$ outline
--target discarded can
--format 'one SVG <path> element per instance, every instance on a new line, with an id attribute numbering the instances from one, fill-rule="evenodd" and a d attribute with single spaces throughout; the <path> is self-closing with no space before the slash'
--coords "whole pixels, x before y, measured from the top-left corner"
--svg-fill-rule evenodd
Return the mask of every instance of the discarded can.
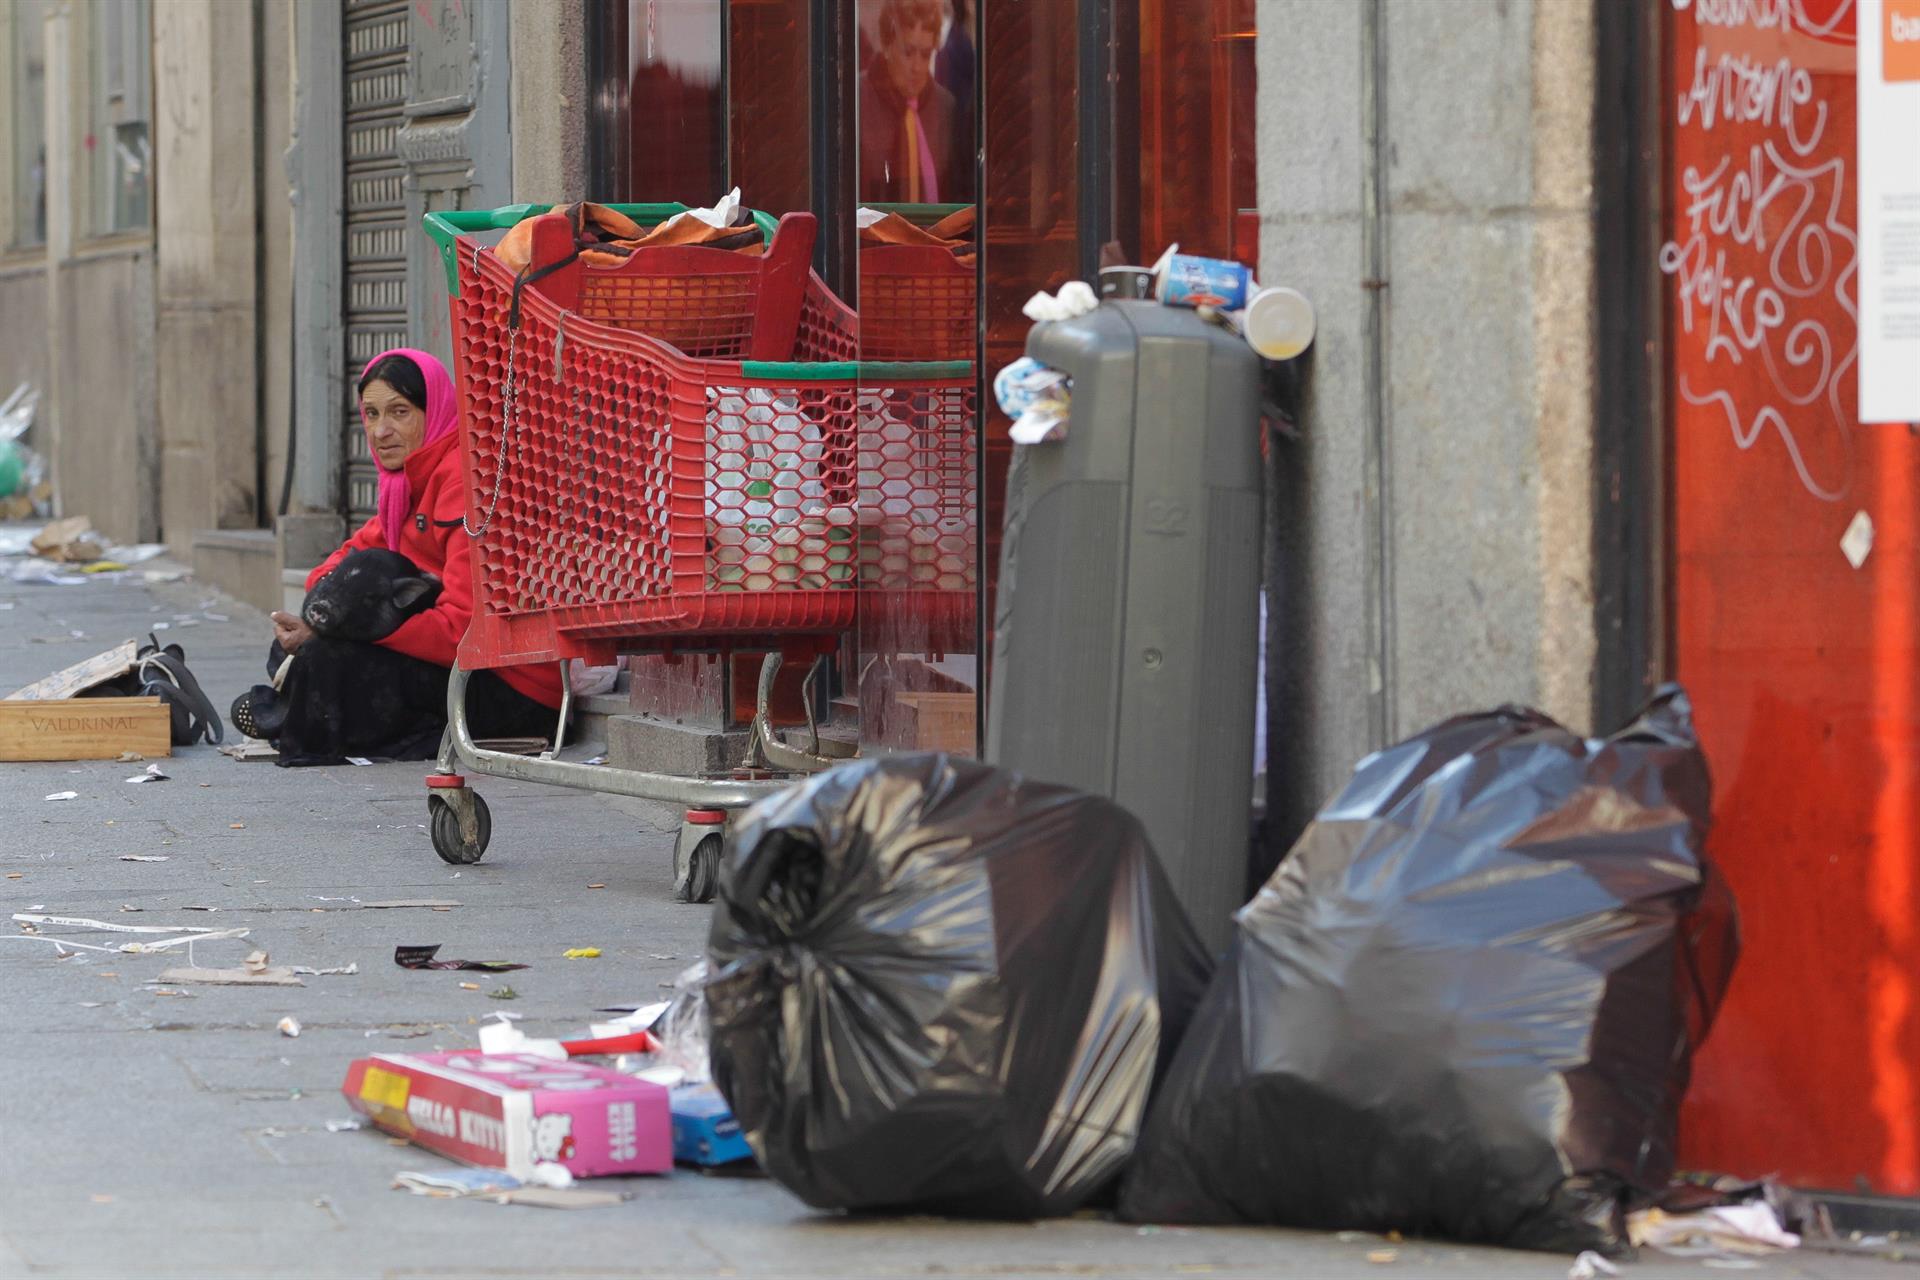
<path id="1" fill-rule="evenodd" d="M 1104 299 L 1151 299 L 1153 295 L 1154 273 L 1151 268 L 1121 265 L 1102 268 L 1099 275 L 1100 296 Z"/>
<path id="2" fill-rule="evenodd" d="M 1209 306 L 1225 310 L 1238 310 L 1244 307 L 1254 287 L 1252 272 L 1245 266 L 1237 262 L 1177 254 L 1168 256 L 1159 281 L 1158 298 L 1163 304 L 1192 307 Z"/>

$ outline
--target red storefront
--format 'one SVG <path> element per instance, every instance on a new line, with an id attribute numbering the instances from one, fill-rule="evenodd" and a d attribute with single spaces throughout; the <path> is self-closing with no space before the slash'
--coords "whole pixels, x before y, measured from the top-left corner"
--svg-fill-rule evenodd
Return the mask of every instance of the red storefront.
<path id="1" fill-rule="evenodd" d="M 1664 196 L 1658 238 L 1657 402 L 1664 411 L 1664 511 L 1670 549 L 1664 665 L 1690 689 L 1718 790 L 1713 846 L 1741 901 L 1745 946 L 1741 967 L 1698 1069 L 1684 1121 L 1685 1159 L 1692 1166 L 1782 1176 L 1802 1186 L 1920 1195 L 1920 952 L 1916 952 L 1916 895 L 1920 880 L 1920 609 L 1916 609 L 1916 499 L 1920 492 L 1920 439 L 1909 425 L 1858 422 L 1858 270 L 1854 0 L 1661 0 L 1659 23 L 1660 98 L 1653 117 Z"/>

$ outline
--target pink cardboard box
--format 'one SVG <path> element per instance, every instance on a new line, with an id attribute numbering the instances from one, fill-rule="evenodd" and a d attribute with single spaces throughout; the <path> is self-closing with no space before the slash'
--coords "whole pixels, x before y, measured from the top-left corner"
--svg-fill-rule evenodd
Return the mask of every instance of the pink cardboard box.
<path id="1" fill-rule="evenodd" d="M 451 1158 L 528 1179 L 536 1162 L 558 1162 L 578 1177 L 668 1172 L 673 1166 L 669 1090 L 601 1067 L 522 1054 L 442 1053 L 379 1054 L 352 1062 L 341 1089 L 349 1104 L 382 1129 Z"/>

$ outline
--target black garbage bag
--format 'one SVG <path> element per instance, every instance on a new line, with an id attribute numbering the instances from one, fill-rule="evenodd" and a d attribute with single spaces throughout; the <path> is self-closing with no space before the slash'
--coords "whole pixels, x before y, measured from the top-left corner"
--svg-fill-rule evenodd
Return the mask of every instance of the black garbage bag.
<path id="1" fill-rule="evenodd" d="M 713 1075 L 765 1171 L 815 1208 L 902 1209 L 1015 1219 L 1067 1214 L 1112 1188 L 1136 1141 L 1152 1088 L 1204 990 L 1210 964 L 1136 819 L 1109 801 L 941 754 L 858 761 L 813 778 L 751 810 L 738 829 L 722 872 L 710 943 L 708 988 Z"/>
<path id="2" fill-rule="evenodd" d="M 1704 854 L 1711 786 L 1683 693 L 1665 688 L 1634 723 L 1607 740 L 1584 741 L 1538 713 L 1510 708 L 1453 720 L 1365 759 L 1254 899 L 1236 915 L 1237 934 L 1158 1096 L 1122 1193 L 1121 1214 L 1132 1221 L 1265 1224 L 1412 1233 L 1541 1250 L 1625 1252 L 1624 1207 L 1639 1194 L 1663 1189 L 1673 1169 L 1677 1116 L 1694 1052 L 1714 1016 L 1738 950 L 1733 901 Z"/>

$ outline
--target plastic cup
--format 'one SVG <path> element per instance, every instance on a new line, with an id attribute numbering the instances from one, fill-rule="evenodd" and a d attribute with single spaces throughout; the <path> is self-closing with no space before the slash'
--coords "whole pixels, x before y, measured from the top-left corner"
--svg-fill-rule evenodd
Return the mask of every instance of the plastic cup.
<path id="1" fill-rule="evenodd" d="M 1277 360 L 1297 357 L 1312 343 L 1317 329 L 1314 310 L 1309 300 L 1296 290 L 1284 287 L 1270 287 L 1259 290 L 1249 301 L 1241 317 L 1241 329 L 1246 340 L 1256 353 L 1264 358 Z"/>

